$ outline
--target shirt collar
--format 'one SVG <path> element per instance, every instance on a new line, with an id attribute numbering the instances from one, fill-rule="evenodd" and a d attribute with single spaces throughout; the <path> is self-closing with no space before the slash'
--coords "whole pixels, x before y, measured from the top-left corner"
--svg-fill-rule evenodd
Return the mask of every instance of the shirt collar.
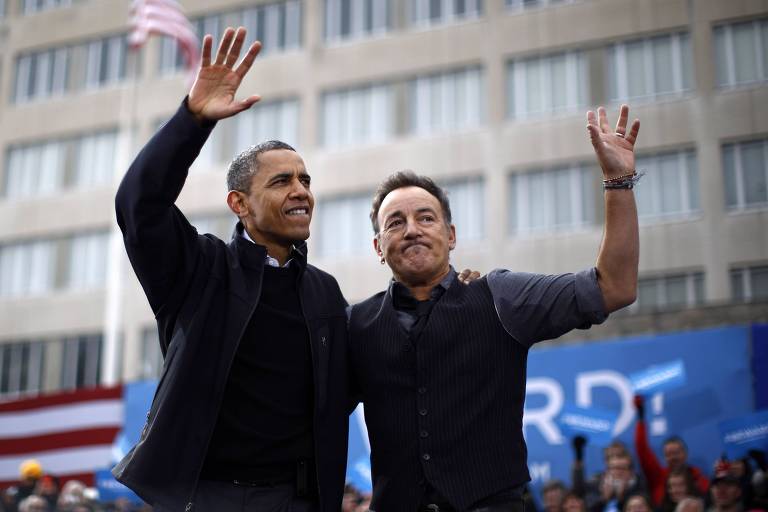
<path id="1" fill-rule="evenodd" d="M 445 276 L 430 292 L 430 300 L 434 300 L 440 297 L 446 291 L 447 291 L 456 278 L 456 272 L 451 265 L 449 271 Z M 406 286 L 392 278 L 390 282 L 390 293 L 393 297 L 395 301 L 402 303 L 403 300 L 407 301 L 411 300 L 415 300 L 410 290 Z"/>
<path id="2" fill-rule="evenodd" d="M 265 264 L 271 267 L 277 268 L 281 267 L 278 260 L 267 253 L 265 256 Z M 241 236 L 248 241 L 255 244 L 254 239 L 253 241 L 246 229 L 243 229 Z M 290 257 L 282 267 L 285 268 L 289 267 L 293 259 Z M 295 250 L 295 246 L 293 246 L 291 251 Z"/>

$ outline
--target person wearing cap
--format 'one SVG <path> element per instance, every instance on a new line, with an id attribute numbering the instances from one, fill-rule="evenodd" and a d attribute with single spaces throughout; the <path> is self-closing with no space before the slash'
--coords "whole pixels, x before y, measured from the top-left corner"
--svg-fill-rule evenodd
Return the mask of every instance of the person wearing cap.
<path id="1" fill-rule="evenodd" d="M 27 459 L 22 462 L 19 467 L 19 484 L 13 490 L 15 502 L 17 507 L 23 500 L 32 495 L 38 482 L 43 477 L 43 468 L 40 462 L 35 459 Z"/>
<path id="2" fill-rule="evenodd" d="M 708 512 L 740 512 L 744 509 L 742 501 L 742 489 L 739 480 L 731 471 L 731 465 L 724 461 L 720 461 L 716 466 L 710 488 L 712 504 Z"/>

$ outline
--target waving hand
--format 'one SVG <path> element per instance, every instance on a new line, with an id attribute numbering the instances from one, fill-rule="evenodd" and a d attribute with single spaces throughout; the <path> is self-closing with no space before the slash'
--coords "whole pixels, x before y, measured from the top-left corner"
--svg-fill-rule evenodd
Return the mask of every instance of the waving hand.
<path id="1" fill-rule="evenodd" d="M 203 40 L 201 67 L 189 94 L 188 105 L 190 112 L 199 120 L 214 121 L 235 115 L 247 109 L 260 100 L 260 96 L 252 95 L 242 100 L 236 100 L 235 95 L 244 77 L 251 67 L 261 48 L 261 43 L 257 41 L 252 44 L 240 64 L 235 67 L 245 39 L 246 31 L 243 27 L 236 29 L 228 27 L 223 34 L 216 56 L 215 61 L 211 62 L 212 36 L 207 34 Z"/>

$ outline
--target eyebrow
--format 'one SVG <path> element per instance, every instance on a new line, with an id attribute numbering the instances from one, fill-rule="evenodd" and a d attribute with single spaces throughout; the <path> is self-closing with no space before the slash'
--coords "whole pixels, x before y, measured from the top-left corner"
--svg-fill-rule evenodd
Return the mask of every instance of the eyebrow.
<path id="1" fill-rule="evenodd" d="M 273 176 L 269 179 L 268 184 L 271 184 L 282 179 L 291 178 L 294 174 L 294 172 L 283 172 Z M 311 178 L 309 174 L 305 171 L 299 173 L 299 178 Z"/>
<path id="2" fill-rule="evenodd" d="M 404 213 L 400 210 L 396 210 L 385 217 L 384 222 L 394 217 L 405 217 Z M 433 208 L 429 207 L 423 207 L 416 210 L 416 214 L 429 213 L 436 214 L 436 212 Z"/>

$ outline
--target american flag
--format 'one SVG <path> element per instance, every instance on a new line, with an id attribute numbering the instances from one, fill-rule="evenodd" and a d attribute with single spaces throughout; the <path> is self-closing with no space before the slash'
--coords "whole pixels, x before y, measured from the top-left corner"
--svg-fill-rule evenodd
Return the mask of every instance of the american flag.
<path id="1" fill-rule="evenodd" d="M 124 422 L 125 410 L 122 386 L 116 386 L 45 395 L 29 399 L 0 403 L 0 489 L 18 481 L 20 464 L 27 459 L 34 458 L 40 462 L 45 473 L 59 477 L 63 481 L 75 478 L 89 485 L 94 483 L 93 472 L 114 465 L 113 443 Z"/>
<path id="2" fill-rule="evenodd" d="M 151 34 L 157 34 L 169 36 L 177 41 L 184 57 L 187 69 L 191 71 L 197 67 L 200 57 L 199 40 L 190 22 L 183 13 L 181 5 L 175 0 L 134 0 L 132 4 L 130 21 L 131 31 L 128 37 L 128 42 L 132 48 L 137 48 L 145 44 Z"/>

